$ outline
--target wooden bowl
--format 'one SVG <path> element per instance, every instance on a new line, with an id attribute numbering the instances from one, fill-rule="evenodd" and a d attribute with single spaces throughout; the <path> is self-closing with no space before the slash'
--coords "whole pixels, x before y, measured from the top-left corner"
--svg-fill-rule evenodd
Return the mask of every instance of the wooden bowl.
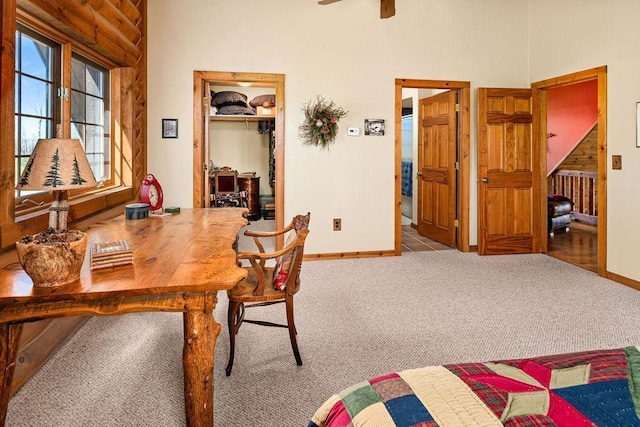
<path id="1" fill-rule="evenodd" d="M 46 232 L 22 238 L 15 244 L 19 259 L 26 273 L 32 279 L 34 287 L 51 287 L 60 286 L 78 280 L 85 256 L 87 243 L 87 234 L 73 229 L 57 235 L 59 241 L 49 242 L 43 242 L 43 237 Z"/>

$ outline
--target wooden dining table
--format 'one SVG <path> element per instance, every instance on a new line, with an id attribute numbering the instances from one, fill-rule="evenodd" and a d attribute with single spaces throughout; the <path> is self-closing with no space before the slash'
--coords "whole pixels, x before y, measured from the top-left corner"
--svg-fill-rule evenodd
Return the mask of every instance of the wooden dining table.
<path id="1" fill-rule="evenodd" d="M 88 247 L 80 279 L 70 284 L 52 288 L 34 288 L 31 280 L 17 262 L 0 270 L 0 370 L 4 373 L 0 387 L 0 425 L 4 425 L 18 345 L 23 323 L 55 317 L 105 315 L 117 315 L 135 312 L 160 311 L 183 312 L 184 331 L 183 356 L 185 413 L 187 426 L 214 426 L 213 397 L 214 346 L 221 327 L 213 317 L 218 291 L 230 289 L 246 275 L 246 270 L 238 267 L 234 245 L 239 231 L 248 221 L 242 216 L 248 211 L 243 208 L 225 208 L 221 209 L 183 209 L 177 214 L 126 221 L 124 215 L 92 225 L 88 231 Z M 125 239 L 132 245 L 133 264 L 90 270 L 90 248 L 93 243 L 103 243 Z"/>

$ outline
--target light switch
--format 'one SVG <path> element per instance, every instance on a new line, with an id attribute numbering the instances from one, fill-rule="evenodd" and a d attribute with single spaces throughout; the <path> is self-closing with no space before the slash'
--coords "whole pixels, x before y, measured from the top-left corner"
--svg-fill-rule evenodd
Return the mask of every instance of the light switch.
<path id="1" fill-rule="evenodd" d="M 622 162 L 621 155 L 612 155 L 612 169 L 615 170 L 621 170 L 622 168 Z"/>
<path id="2" fill-rule="evenodd" d="M 350 136 L 357 136 L 361 133 L 360 132 L 359 128 L 355 127 L 349 127 L 347 130 L 347 135 Z"/>

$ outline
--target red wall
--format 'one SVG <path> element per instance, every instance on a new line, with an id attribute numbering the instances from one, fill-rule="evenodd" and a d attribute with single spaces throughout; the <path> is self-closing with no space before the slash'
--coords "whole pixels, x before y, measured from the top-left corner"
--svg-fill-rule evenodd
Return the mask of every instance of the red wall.
<path id="1" fill-rule="evenodd" d="M 552 133 L 556 135 L 547 139 L 547 176 L 551 173 L 574 148 L 587 133 L 597 120 L 597 80 L 585 82 L 549 89 L 547 93 L 547 134 Z"/>

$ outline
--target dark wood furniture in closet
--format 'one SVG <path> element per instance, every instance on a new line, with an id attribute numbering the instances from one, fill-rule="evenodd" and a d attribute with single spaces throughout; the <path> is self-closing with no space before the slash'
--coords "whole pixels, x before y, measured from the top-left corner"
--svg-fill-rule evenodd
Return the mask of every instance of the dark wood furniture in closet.
<path id="1" fill-rule="evenodd" d="M 246 217 L 250 220 L 256 220 L 260 218 L 260 194 L 259 190 L 260 186 L 260 177 L 248 177 L 238 176 L 238 191 L 245 191 L 247 195 L 247 202 L 249 211 Z"/>

